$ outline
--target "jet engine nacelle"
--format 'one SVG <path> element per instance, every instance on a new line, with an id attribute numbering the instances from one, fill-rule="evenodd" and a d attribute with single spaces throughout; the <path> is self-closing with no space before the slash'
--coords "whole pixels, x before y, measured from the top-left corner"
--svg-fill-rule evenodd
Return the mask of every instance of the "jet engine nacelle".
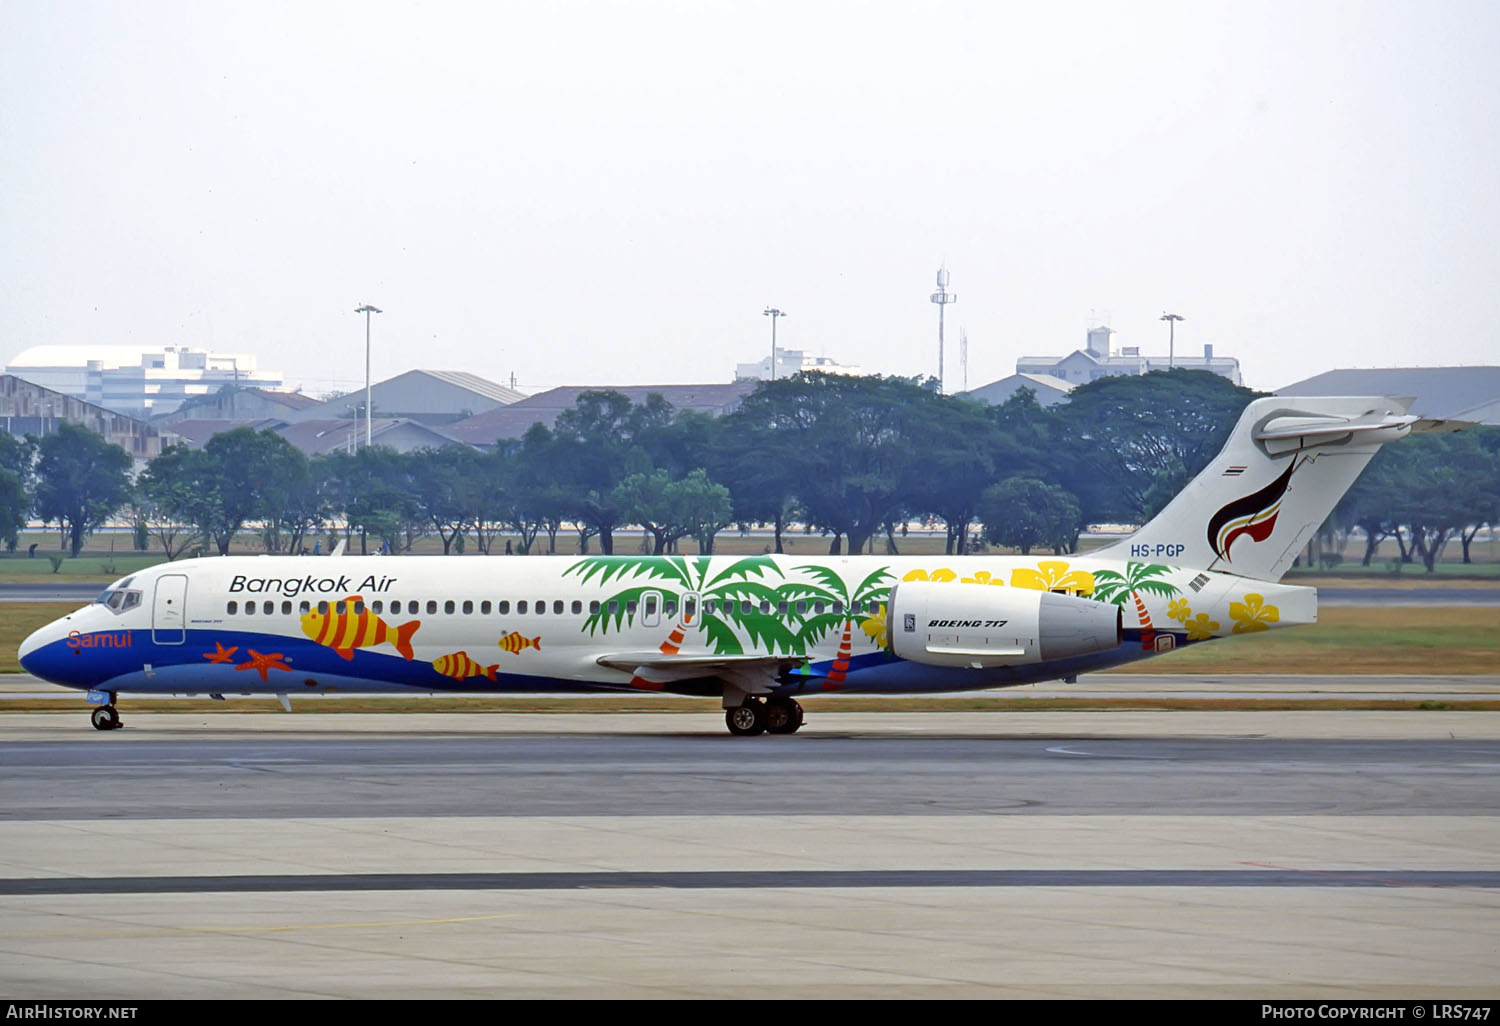
<path id="1" fill-rule="evenodd" d="M 888 624 L 892 650 L 899 658 L 930 665 L 980 667 L 1033 664 L 1117 649 L 1122 639 L 1121 610 L 1115 605 L 1050 592 L 1001 586 L 917 581 L 900 582 L 890 594 Z"/>

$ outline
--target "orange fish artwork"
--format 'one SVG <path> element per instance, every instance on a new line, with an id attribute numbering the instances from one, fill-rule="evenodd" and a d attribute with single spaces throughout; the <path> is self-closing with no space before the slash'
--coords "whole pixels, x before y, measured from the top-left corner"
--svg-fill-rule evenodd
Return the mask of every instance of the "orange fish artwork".
<path id="1" fill-rule="evenodd" d="M 393 629 L 383 620 L 364 607 L 362 596 L 353 596 L 328 606 L 326 614 L 315 609 L 301 616 L 301 626 L 306 635 L 318 643 L 333 648 L 343 659 L 352 660 L 354 649 L 386 643 L 392 644 L 404 659 L 412 660 L 414 656 L 411 639 L 422 621 L 414 620 Z"/>
<path id="2" fill-rule="evenodd" d="M 534 648 L 540 650 L 540 636 L 527 639 L 518 632 L 512 632 L 504 635 L 497 643 L 505 652 L 516 654 L 528 648 Z"/>
<path id="3" fill-rule="evenodd" d="M 441 675 L 458 680 L 462 680 L 476 676 L 483 676 L 492 681 L 497 681 L 498 664 L 484 667 L 463 651 L 454 653 L 441 656 L 432 663 L 433 669 Z"/>

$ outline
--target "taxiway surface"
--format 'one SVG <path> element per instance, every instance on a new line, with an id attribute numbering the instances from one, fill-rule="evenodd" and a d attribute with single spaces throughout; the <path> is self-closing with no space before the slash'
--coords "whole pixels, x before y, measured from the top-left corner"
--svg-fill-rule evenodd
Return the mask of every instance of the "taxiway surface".
<path id="1" fill-rule="evenodd" d="M 0 991 L 16 997 L 553 996 L 1487 997 L 1500 988 L 1500 714 L 1480 712 L 819 713 L 797 736 L 735 739 L 702 715 L 127 714 L 125 731 L 94 733 L 81 713 L 0 714 Z"/>

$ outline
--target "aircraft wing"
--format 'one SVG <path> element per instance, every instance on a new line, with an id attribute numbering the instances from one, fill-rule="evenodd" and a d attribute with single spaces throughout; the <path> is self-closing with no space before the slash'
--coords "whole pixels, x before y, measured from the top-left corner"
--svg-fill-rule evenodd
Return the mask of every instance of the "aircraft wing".
<path id="1" fill-rule="evenodd" d="M 632 673 L 632 684 L 639 687 L 661 686 L 689 679 L 716 678 L 747 695 L 761 695 L 769 693 L 779 685 L 781 672 L 802 664 L 802 656 L 776 656 L 757 654 L 731 655 L 665 655 L 658 650 L 637 652 L 618 652 L 599 656 L 595 661 L 600 665 Z"/>

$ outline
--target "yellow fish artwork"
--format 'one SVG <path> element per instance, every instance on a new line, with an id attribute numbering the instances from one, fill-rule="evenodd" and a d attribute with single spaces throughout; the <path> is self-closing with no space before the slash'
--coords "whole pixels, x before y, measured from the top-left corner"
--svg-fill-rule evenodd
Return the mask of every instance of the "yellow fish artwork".
<path id="1" fill-rule="evenodd" d="M 458 680 L 462 680 L 476 676 L 482 676 L 496 682 L 498 665 L 483 666 L 463 651 L 454 653 L 444 655 L 433 661 L 432 665 L 435 671 L 444 676 Z"/>
<path id="2" fill-rule="evenodd" d="M 508 653 L 516 654 L 527 648 L 536 648 L 539 652 L 541 639 L 539 636 L 527 639 L 517 632 L 510 632 L 501 637 L 497 644 Z"/>
<path id="3" fill-rule="evenodd" d="M 412 660 L 414 656 L 411 639 L 422 621 L 414 620 L 393 629 L 385 621 L 364 607 L 362 596 L 352 596 L 347 599 L 325 607 L 328 612 L 322 612 L 315 609 L 301 616 L 301 625 L 305 634 L 319 644 L 331 647 L 345 660 L 352 660 L 354 649 L 385 643 L 391 643 L 405 660 Z"/>

